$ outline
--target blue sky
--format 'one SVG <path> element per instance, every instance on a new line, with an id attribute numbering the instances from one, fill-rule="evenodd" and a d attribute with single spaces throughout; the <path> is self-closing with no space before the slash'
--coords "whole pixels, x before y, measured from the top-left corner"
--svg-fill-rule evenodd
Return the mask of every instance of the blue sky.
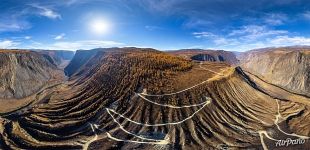
<path id="1" fill-rule="evenodd" d="M 150 47 L 162 50 L 167 50 L 191 48 L 218 49 L 240 51 L 273 46 L 310 45 L 310 3 L 305 0 L 258 0 L 254 1 L 246 0 L 0 0 L 0 48 L 47 49 L 61 49 L 66 50 L 89 49 L 100 47 L 124 47 L 128 46 L 143 47 Z"/>

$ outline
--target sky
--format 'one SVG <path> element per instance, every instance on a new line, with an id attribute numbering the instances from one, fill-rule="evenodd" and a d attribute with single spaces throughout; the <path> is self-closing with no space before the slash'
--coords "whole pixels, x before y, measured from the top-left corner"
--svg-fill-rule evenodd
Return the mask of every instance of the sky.
<path id="1" fill-rule="evenodd" d="M 0 0 L 0 48 L 7 49 L 38 49 L 67 50 L 90 49 L 102 47 L 148 47 L 163 50 L 190 49 L 219 49 L 235 51 L 243 51 L 266 47 L 275 47 L 299 45 L 310 45 L 310 3 L 306 0 L 213 0 Z"/>

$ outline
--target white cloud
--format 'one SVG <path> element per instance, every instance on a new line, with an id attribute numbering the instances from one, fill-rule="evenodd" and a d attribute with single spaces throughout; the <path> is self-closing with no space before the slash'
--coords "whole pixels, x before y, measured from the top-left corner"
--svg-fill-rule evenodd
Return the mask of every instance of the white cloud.
<path id="1" fill-rule="evenodd" d="M 247 25 L 249 26 L 244 26 L 239 29 L 235 30 L 233 30 L 227 35 L 230 36 L 236 36 L 243 39 L 244 40 L 255 40 L 259 38 L 267 37 L 273 35 L 277 35 L 286 34 L 289 32 L 285 30 L 277 30 L 269 29 L 269 28 L 265 26 L 251 25 Z"/>
<path id="2" fill-rule="evenodd" d="M 0 22 L 0 32 L 16 31 L 19 31 L 30 28 L 30 27 L 29 23 L 20 21 L 16 21 L 12 18 L 8 19 L 2 19 L 3 22 Z"/>
<path id="3" fill-rule="evenodd" d="M 269 14 L 266 15 L 269 15 L 264 18 L 264 22 L 270 25 L 280 25 L 284 24 L 284 22 L 288 19 L 287 15 L 280 13 L 273 13 Z"/>
<path id="4" fill-rule="evenodd" d="M 66 3 L 66 5 L 70 5 L 69 6 L 79 2 L 78 0 L 67 0 Z"/>
<path id="5" fill-rule="evenodd" d="M 187 49 L 201 49 L 205 47 L 202 45 L 193 45 L 186 48 Z"/>
<path id="6" fill-rule="evenodd" d="M 48 47 L 50 49 L 66 49 L 70 50 L 85 49 L 90 49 L 102 47 L 110 47 L 123 46 L 124 44 L 125 43 L 114 42 L 116 41 L 111 41 L 93 40 L 83 40 L 83 41 L 65 42 L 57 42 Z"/>
<path id="7" fill-rule="evenodd" d="M 310 20 L 310 11 L 305 11 L 302 15 L 305 19 Z"/>
<path id="8" fill-rule="evenodd" d="M 208 25 L 211 25 L 212 23 L 211 21 L 197 18 L 192 18 L 190 19 L 182 25 L 185 27 L 190 28 L 204 27 Z"/>
<path id="9" fill-rule="evenodd" d="M 241 43 L 236 39 L 232 38 L 232 39 L 221 37 L 219 37 L 215 39 L 212 41 L 216 44 L 214 45 L 228 45 L 226 46 L 230 45 L 233 46 L 234 45 L 238 45 Z"/>
<path id="10" fill-rule="evenodd" d="M 58 40 L 64 39 L 65 33 L 62 33 L 58 35 L 53 39 Z"/>
<path id="11" fill-rule="evenodd" d="M 172 7 L 182 1 L 183 0 L 162 0 L 158 1 L 148 0 L 143 0 L 141 1 L 137 1 L 139 5 L 146 7 L 149 11 L 158 13 L 159 12 L 170 13 L 172 11 L 176 11 L 170 8 Z"/>
<path id="12" fill-rule="evenodd" d="M 28 40 L 32 38 L 31 36 L 25 36 L 24 39 Z"/>
<path id="13" fill-rule="evenodd" d="M 99 48 L 116 47 L 127 46 L 123 43 L 122 43 L 114 41 L 94 40 L 87 40 L 75 41 L 57 42 L 48 44 L 46 43 L 42 43 L 31 39 L 25 43 L 21 43 L 11 40 L 5 40 L 1 41 L 0 39 L 0 48 L 6 49 L 11 48 L 20 48 L 37 49 L 41 49 L 60 50 L 69 50 L 88 49 Z"/>
<path id="14" fill-rule="evenodd" d="M 193 37 L 200 38 L 213 38 L 218 36 L 210 32 L 193 32 L 195 33 L 191 33 L 195 36 Z"/>
<path id="15" fill-rule="evenodd" d="M 209 32 L 195 32 L 193 33 L 192 33 L 196 38 L 201 39 L 203 38 L 209 40 L 214 44 L 217 46 L 222 45 L 227 45 L 225 46 L 232 45 L 230 46 L 234 45 L 237 45 L 241 43 L 237 40 L 239 39 L 231 38 L 227 38 L 224 36 L 219 35 Z"/>
<path id="16" fill-rule="evenodd" d="M 214 40 L 214 43 L 217 45 L 225 45 L 229 43 L 228 40 L 229 39 L 223 38 L 218 38 Z"/>
<path id="17" fill-rule="evenodd" d="M 51 19 L 61 19 L 61 15 L 50 8 L 36 4 L 27 4 L 26 7 L 21 8 L 17 7 L 15 8 L 11 8 L 13 9 L 6 12 L 3 12 L 0 17 L 1 22 L 0 23 L 0 32 L 12 32 L 25 30 L 31 28 L 31 23 L 29 20 L 29 16 L 33 15 L 37 15 L 47 17 Z M 19 8 L 18 10 L 16 9 Z"/>
<path id="18" fill-rule="evenodd" d="M 157 30 L 163 29 L 161 27 L 157 26 L 145 26 L 146 29 L 150 31 Z"/>
<path id="19" fill-rule="evenodd" d="M 279 45 L 281 46 L 286 45 L 284 46 L 289 45 L 310 45 L 310 38 L 305 37 L 301 36 L 295 36 L 291 37 L 287 36 L 278 36 L 274 38 L 269 40 L 271 45 Z"/>
<path id="20" fill-rule="evenodd" d="M 196 32 L 192 33 L 194 37 L 199 38 L 203 38 L 209 40 L 210 40 L 216 45 L 236 45 L 242 43 L 246 43 L 255 42 L 258 40 L 263 40 L 270 37 L 289 34 L 288 33 L 288 31 L 284 30 L 277 30 L 269 29 L 268 27 L 264 26 L 253 25 L 250 25 L 246 26 L 242 26 L 241 28 L 230 31 L 227 35 L 219 35 L 209 32 Z"/>
<path id="21" fill-rule="evenodd" d="M 9 40 L 2 40 L 4 41 L 0 41 L 0 48 L 5 49 L 12 48 L 16 48 L 17 45 L 19 45 L 19 43 Z"/>
<path id="22" fill-rule="evenodd" d="M 192 33 L 194 37 L 206 40 L 207 44 L 217 49 L 225 49 L 229 50 L 242 51 L 259 48 L 279 46 L 283 46 L 304 45 L 310 45 L 310 38 L 302 36 L 294 36 L 286 30 L 277 30 L 271 29 L 265 26 L 250 25 L 248 26 L 244 26 L 238 29 L 228 32 L 227 35 L 220 35 L 209 32 L 196 32 Z"/>
<path id="23" fill-rule="evenodd" d="M 214 49 L 222 49 L 238 51 L 243 51 L 267 47 L 277 47 L 286 46 L 305 45 L 310 45 L 310 39 L 309 37 L 299 36 L 289 36 L 285 35 L 283 36 L 279 35 L 281 36 L 275 36 L 262 40 L 242 41 L 241 39 L 227 38 L 222 37 L 220 38 L 213 39 L 212 41 L 215 45 L 214 44 Z"/>
<path id="24" fill-rule="evenodd" d="M 38 5 L 36 4 L 32 4 L 31 6 L 38 9 L 39 10 L 38 13 L 39 15 L 44 16 L 51 19 L 61 19 L 61 15 L 53 10 L 47 7 Z"/>

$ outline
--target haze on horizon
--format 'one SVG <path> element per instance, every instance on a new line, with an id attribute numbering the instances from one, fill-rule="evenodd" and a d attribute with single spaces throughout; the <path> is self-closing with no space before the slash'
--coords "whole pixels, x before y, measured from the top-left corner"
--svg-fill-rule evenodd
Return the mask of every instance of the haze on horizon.
<path id="1" fill-rule="evenodd" d="M 310 4 L 305 0 L 276 0 L 272 1 L 264 0 L 253 1 L 239 0 L 198 0 L 194 1 L 188 0 L 134 0 L 130 1 L 120 0 L 70 0 L 56 1 L 48 0 L 44 1 L 26 0 L 21 1 L 17 0 L 9 0 L 11 1 L 0 0 L 1 3 L 0 8 L 0 48 L 7 49 L 17 48 L 28 49 L 43 49 L 66 50 L 89 49 L 101 47 L 123 47 L 127 46 L 148 47 L 164 50 L 191 48 L 216 49 L 221 49 L 237 51 L 242 51 L 259 48 L 275 46 L 310 45 Z"/>

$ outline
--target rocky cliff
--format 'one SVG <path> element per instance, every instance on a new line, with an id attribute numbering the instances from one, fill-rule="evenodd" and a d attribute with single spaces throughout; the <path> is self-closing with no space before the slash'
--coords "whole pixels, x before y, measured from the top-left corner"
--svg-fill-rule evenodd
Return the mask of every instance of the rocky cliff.
<path id="1" fill-rule="evenodd" d="M 58 69 L 56 65 L 52 63 L 45 57 L 41 54 L 36 52 L 31 51 L 9 50 L 0 50 L 0 97 L 5 99 L 10 98 L 21 98 L 29 95 L 37 91 L 49 81 L 53 79 L 62 75 L 62 71 Z"/>
<path id="2" fill-rule="evenodd" d="M 64 69 L 67 76 L 71 76 L 75 73 L 86 63 L 96 54 L 99 49 L 94 49 L 92 50 L 77 50 L 72 60 L 71 61 Z"/>
<path id="3" fill-rule="evenodd" d="M 250 72 L 261 77 L 266 81 L 286 89 L 296 93 L 305 95 L 310 96 L 310 49 L 299 48 L 295 48 L 289 47 L 291 48 L 276 48 L 272 49 L 272 48 L 261 50 L 257 50 L 251 51 L 244 53 L 241 57 L 241 66 Z"/>

